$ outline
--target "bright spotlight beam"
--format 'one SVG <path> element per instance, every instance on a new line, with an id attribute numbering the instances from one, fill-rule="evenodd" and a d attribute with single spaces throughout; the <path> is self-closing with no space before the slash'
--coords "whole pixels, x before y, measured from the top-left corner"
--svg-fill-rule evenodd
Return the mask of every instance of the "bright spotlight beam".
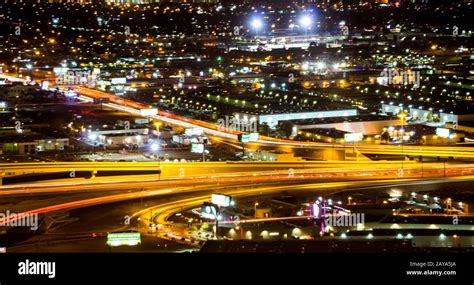
<path id="1" fill-rule="evenodd" d="M 310 16 L 306 15 L 305 15 L 300 18 L 300 23 L 303 27 L 307 28 L 311 26 L 312 20 Z"/>
<path id="2" fill-rule="evenodd" d="M 259 30 L 262 26 L 263 24 L 261 20 L 259 19 L 253 19 L 252 23 L 251 23 L 253 28 L 257 30 Z"/>

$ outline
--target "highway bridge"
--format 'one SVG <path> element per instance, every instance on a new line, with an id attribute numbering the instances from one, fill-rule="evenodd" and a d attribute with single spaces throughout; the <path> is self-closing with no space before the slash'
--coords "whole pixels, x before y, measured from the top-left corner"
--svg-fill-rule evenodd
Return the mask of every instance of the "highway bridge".
<path id="1" fill-rule="evenodd" d="M 303 142 L 260 136 L 260 140 L 256 143 L 247 143 L 248 146 L 269 146 L 275 148 L 281 147 L 286 148 L 292 148 L 319 149 L 333 151 L 355 150 L 362 154 L 372 154 L 406 156 L 418 157 L 419 156 L 428 157 L 453 158 L 474 159 L 474 147 L 440 146 L 424 146 L 402 145 L 368 145 L 362 144 L 358 145 L 346 144 L 324 143 Z M 237 137 L 240 132 L 227 129 L 214 124 L 194 119 L 190 119 L 163 111 L 158 111 L 158 114 L 149 117 L 151 118 L 175 125 L 187 128 L 200 127 L 204 129 L 204 132 L 210 135 L 222 138 L 231 142 L 237 142 Z M 107 99 L 108 103 L 102 105 L 136 115 L 141 116 L 140 110 L 151 108 L 149 106 L 129 100 L 107 93 L 80 86 L 75 86 L 74 89 L 79 95 L 80 99 L 91 103 L 95 99 Z M 333 159 L 338 159 L 342 156 L 333 156 Z"/>
<path id="2" fill-rule="evenodd" d="M 266 171 L 297 169 L 313 169 L 318 168 L 335 169 L 386 168 L 401 167 L 401 162 L 397 161 L 309 161 L 287 162 L 212 162 L 161 162 L 157 161 L 155 162 L 45 162 L 23 163 L 0 163 L 0 172 L 4 176 L 11 176 L 38 173 L 43 173 L 69 171 L 144 171 L 161 169 L 163 177 L 190 175 L 202 175 L 207 174 Z M 407 167 L 411 165 L 422 165 L 415 161 L 407 161 L 402 164 Z M 423 163 L 427 170 L 430 166 L 443 165 L 442 163 Z M 471 167 L 468 164 L 464 167 Z"/>

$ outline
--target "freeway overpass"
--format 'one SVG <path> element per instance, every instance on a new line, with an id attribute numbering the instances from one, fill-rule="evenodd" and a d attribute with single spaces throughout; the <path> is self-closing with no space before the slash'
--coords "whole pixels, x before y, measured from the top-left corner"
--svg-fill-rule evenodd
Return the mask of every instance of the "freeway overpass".
<path id="1" fill-rule="evenodd" d="M 4 177 L 38 173 L 46 173 L 68 171 L 136 171 L 148 171 L 162 169 L 162 177 L 184 176 L 197 175 L 209 175 L 223 173 L 274 171 L 280 170 L 323 169 L 332 170 L 367 169 L 401 168 L 401 163 L 397 161 L 311 161 L 301 161 L 297 162 L 185 162 L 187 163 L 179 162 L 45 162 L 23 163 L 0 163 L 0 176 Z M 413 161 L 407 161 L 402 164 L 405 168 L 413 167 L 421 167 L 421 163 Z M 474 168 L 474 165 L 466 164 L 448 164 L 448 167 L 453 167 L 469 169 Z M 422 163 L 426 170 L 432 167 L 443 167 L 445 163 Z"/>
<path id="2" fill-rule="evenodd" d="M 163 223 L 167 222 L 167 216 L 187 208 L 201 205 L 203 201 L 209 201 L 211 193 L 222 193 L 241 198 L 259 195 L 264 195 L 289 191 L 307 191 L 313 194 L 333 193 L 345 189 L 344 191 L 357 191 L 362 188 L 375 186 L 383 188 L 408 186 L 419 187 L 441 183 L 445 183 L 444 179 L 423 181 L 415 179 L 409 179 L 402 181 L 391 179 L 384 179 L 377 181 L 356 181 L 319 183 L 309 183 L 300 182 L 285 185 L 278 179 L 269 183 L 265 180 L 257 181 L 254 186 L 249 187 L 250 183 L 254 178 L 250 177 L 243 177 L 237 180 L 224 182 L 217 185 L 215 180 L 200 181 L 195 185 L 175 185 L 164 188 L 156 188 L 156 182 L 144 182 L 145 185 L 130 185 L 122 190 L 123 192 L 90 197 L 78 196 L 72 199 L 65 199 L 66 195 L 54 194 L 55 200 L 36 199 L 37 195 L 21 198 L 26 200 L 32 197 L 28 205 L 24 205 L 23 210 L 15 209 L 16 213 L 31 214 L 37 214 L 54 217 L 55 213 L 62 213 L 69 210 L 83 208 L 88 214 L 84 223 L 75 226 L 80 233 L 123 231 L 132 229 L 118 222 L 125 214 L 136 221 L 140 216 L 145 226 L 140 230 L 146 230 L 151 216 L 156 217 L 155 222 Z M 116 207 L 119 214 L 104 210 L 101 205 L 119 202 L 128 207 Z M 148 203 L 137 208 L 132 201 L 153 197 L 157 203 Z M 473 176 L 453 178 L 449 183 L 462 183 L 473 180 Z M 69 231 L 66 235 L 58 235 L 58 241 L 68 242 L 68 235 L 77 233 Z M 91 189 L 90 185 L 73 185 L 69 187 L 85 191 L 81 188 Z M 17 216 L 0 219 L 0 225 L 14 220 Z M 97 215 L 90 215 L 91 211 L 96 211 L 103 219 L 88 219 Z M 129 191 L 133 188 L 139 188 L 139 191 Z M 96 187 L 111 187 L 104 184 Z M 179 230 L 182 228 L 175 225 L 174 229 Z M 110 185 L 115 188 L 120 184 Z M 31 204 L 32 200 L 39 204 Z M 32 243 L 40 242 L 33 239 Z M 131 228 L 136 228 L 135 223 Z"/>
<path id="3" fill-rule="evenodd" d="M 327 179 L 334 180 L 388 178 L 428 178 L 439 177 L 468 176 L 474 174 L 474 165 L 470 164 L 450 163 L 420 163 L 411 161 L 402 163 L 398 162 L 297 162 L 290 163 L 280 162 L 217 162 L 195 163 L 165 163 L 159 164 L 155 162 L 76 162 L 40 163 L 0 164 L 0 170 L 4 171 L 2 180 L 5 185 L 0 190 L 9 190 L 21 187 L 38 187 L 41 181 L 50 180 L 49 186 L 89 183 L 108 183 L 113 182 L 134 183 L 138 181 L 181 180 L 185 179 L 194 180 L 203 178 L 219 180 L 219 178 L 237 179 L 242 176 L 248 176 L 264 178 L 270 181 L 278 177 L 287 177 L 291 180 L 308 178 L 322 180 Z M 88 176 L 68 175 L 72 171 L 76 173 L 88 173 Z M 156 173 L 157 168 L 161 170 L 161 174 Z"/>
<path id="4" fill-rule="evenodd" d="M 410 156 L 466 158 L 474 159 L 474 148 L 470 147 L 441 146 L 383 145 L 360 145 L 354 146 L 350 144 L 321 143 L 305 142 L 296 142 L 291 140 L 277 139 L 265 136 L 261 136 L 257 143 L 246 143 L 250 146 L 265 146 L 275 148 L 293 148 L 316 149 L 329 150 L 333 152 L 351 150 L 356 149 L 356 151 L 362 154 L 375 154 L 405 156 Z M 198 127 L 202 127 L 207 134 L 222 138 L 231 142 L 237 142 L 237 135 L 242 132 L 239 132 L 224 128 L 214 124 L 194 119 L 190 119 L 163 111 L 158 111 L 157 115 L 150 116 L 151 118 L 175 125 L 187 128 Z M 75 86 L 74 89 L 79 95 L 80 99 L 91 103 L 95 99 L 107 99 L 110 103 L 104 103 L 105 106 L 123 111 L 140 116 L 140 110 L 147 109 L 151 107 L 110 94 L 81 86 Z M 332 155 L 333 159 L 340 159 L 341 156 L 336 156 Z"/>

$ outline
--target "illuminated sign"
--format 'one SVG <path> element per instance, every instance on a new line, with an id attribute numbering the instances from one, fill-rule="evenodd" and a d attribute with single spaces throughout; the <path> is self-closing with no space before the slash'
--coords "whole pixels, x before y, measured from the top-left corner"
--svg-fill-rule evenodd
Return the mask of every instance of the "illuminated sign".
<path id="1" fill-rule="evenodd" d="M 185 129 L 185 135 L 190 136 L 195 136 L 195 135 L 199 136 L 203 134 L 204 130 L 203 128 L 199 127 L 193 127 L 195 128 L 191 128 Z"/>
<path id="2" fill-rule="evenodd" d="M 126 78 L 112 78 L 111 80 L 111 84 L 126 84 Z"/>
<path id="3" fill-rule="evenodd" d="M 47 80 L 44 81 L 43 80 L 41 85 L 43 90 L 48 90 L 49 86 L 49 81 L 45 81 Z"/>
<path id="4" fill-rule="evenodd" d="M 196 153 L 203 153 L 204 151 L 204 145 L 202 144 L 195 143 L 191 144 L 191 152 Z"/>
<path id="5" fill-rule="evenodd" d="M 153 116 L 158 114 L 158 110 L 156 108 L 153 108 L 149 109 L 140 109 L 140 115 L 143 116 Z"/>
<path id="6" fill-rule="evenodd" d="M 310 206 L 310 214 L 311 216 L 316 218 L 320 218 L 321 215 L 320 206 L 319 204 L 315 202 L 316 203 L 311 203 Z"/>
<path id="7" fill-rule="evenodd" d="M 238 135 L 238 137 L 239 141 L 244 143 L 247 142 L 255 142 L 259 140 L 259 134 L 257 133 L 251 133 L 249 134 L 242 134 Z"/>
<path id="8" fill-rule="evenodd" d="M 66 94 L 65 92 L 66 97 L 72 98 L 77 96 L 77 94 L 74 90 L 70 89 L 68 90 L 67 90 Z"/>
<path id="9" fill-rule="evenodd" d="M 445 128 L 436 128 L 436 135 L 443 138 L 448 138 L 450 135 L 450 130 Z"/>
<path id="10" fill-rule="evenodd" d="M 213 194 L 212 193 L 211 198 L 212 203 L 222 207 L 228 207 L 231 205 L 232 197 L 228 195 L 220 194 Z"/>
<path id="11" fill-rule="evenodd" d="M 92 86 L 96 86 L 95 85 L 97 78 L 100 74 L 100 69 L 94 68 L 92 71 L 87 69 L 77 68 L 57 67 L 53 69 L 56 76 L 56 85 L 79 85 L 84 84 Z"/>
<path id="12" fill-rule="evenodd" d="M 137 245 L 141 243 L 141 239 L 140 234 L 139 232 L 126 232 L 124 233 L 109 233 L 107 236 L 107 245 L 112 246 L 119 246 L 124 245 L 133 246 Z"/>
<path id="13" fill-rule="evenodd" d="M 363 138 L 363 134 L 361 133 L 347 133 L 349 134 L 344 134 L 344 140 L 347 142 L 358 142 L 362 140 Z"/>
<path id="14" fill-rule="evenodd" d="M 201 217 L 202 217 L 215 220 L 218 216 L 218 213 L 217 206 L 213 204 L 209 203 L 205 203 L 202 205 L 201 212 Z"/>

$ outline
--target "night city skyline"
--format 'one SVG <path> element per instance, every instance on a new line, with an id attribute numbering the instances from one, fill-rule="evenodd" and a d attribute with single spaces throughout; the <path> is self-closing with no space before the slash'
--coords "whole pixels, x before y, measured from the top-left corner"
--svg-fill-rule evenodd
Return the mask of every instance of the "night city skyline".
<path id="1" fill-rule="evenodd" d="M 115 267 L 129 258 L 137 270 L 152 270 L 154 258 L 169 275 L 152 280 L 179 280 L 173 260 L 204 266 L 218 253 L 222 261 L 215 266 L 224 270 L 227 263 L 258 272 L 258 264 L 269 262 L 296 281 L 305 277 L 293 266 L 310 263 L 276 263 L 294 252 L 331 272 L 323 280 L 340 280 L 359 272 L 357 279 L 414 281 L 423 279 L 472 280 L 467 258 L 473 254 L 474 236 L 474 33 L 472 1 L 412 0 L 308 0 L 294 1 L 200 0 L 6 1 L 0 1 L 0 267 L 5 268 L 5 281 L 27 282 L 32 274 L 43 280 L 104 280 L 106 274 L 98 270 L 103 263 Z M 88 266 L 91 275 L 71 276 L 74 265 L 67 260 Z M 129 271 L 108 279 L 145 280 Z M 345 274 L 334 268 L 342 253 L 351 255 L 344 262 Z M 79 261 L 80 253 L 95 253 L 96 259 Z M 247 256 L 245 261 L 234 260 L 232 255 Z M 377 263 L 378 257 L 391 264 Z"/>

